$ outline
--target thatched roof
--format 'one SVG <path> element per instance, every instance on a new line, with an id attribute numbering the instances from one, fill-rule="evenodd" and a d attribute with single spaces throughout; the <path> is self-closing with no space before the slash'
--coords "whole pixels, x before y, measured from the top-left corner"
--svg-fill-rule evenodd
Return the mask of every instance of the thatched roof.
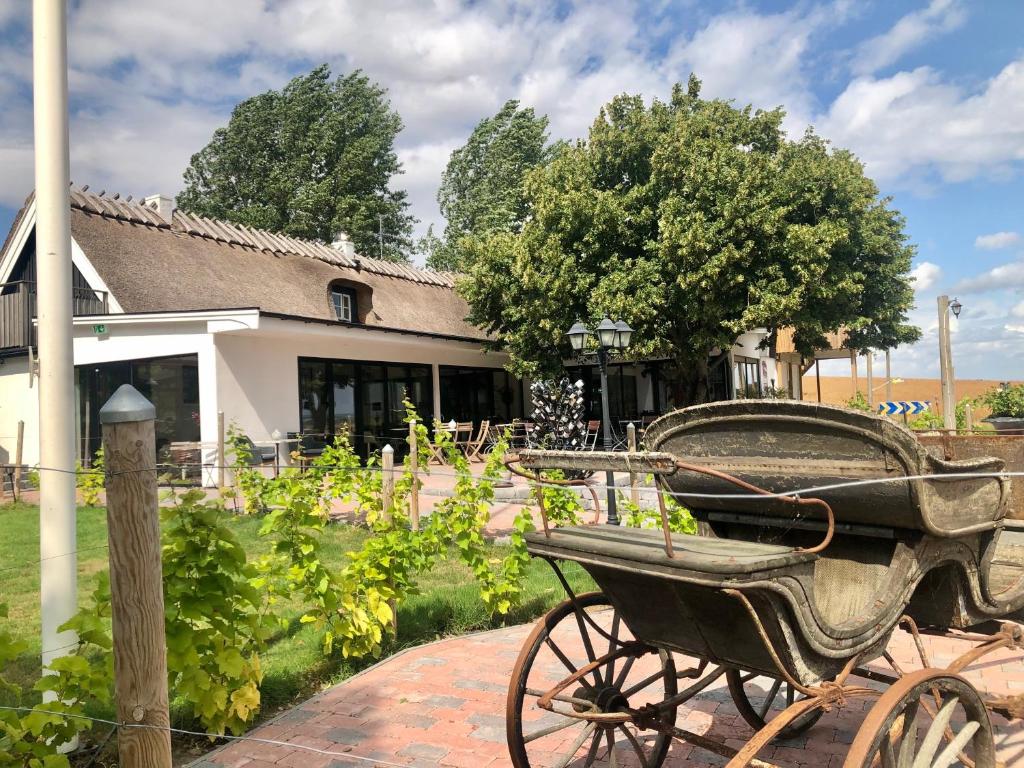
<path id="1" fill-rule="evenodd" d="M 71 229 L 74 238 L 126 313 L 254 307 L 269 313 L 334 322 L 328 287 L 336 281 L 357 289 L 360 321 L 366 325 L 482 340 L 487 334 L 465 321 L 469 308 L 454 290 L 454 275 L 348 254 L 329 246 L 175 211 L 169 223 L 143 204 L 71 189 Z"/>

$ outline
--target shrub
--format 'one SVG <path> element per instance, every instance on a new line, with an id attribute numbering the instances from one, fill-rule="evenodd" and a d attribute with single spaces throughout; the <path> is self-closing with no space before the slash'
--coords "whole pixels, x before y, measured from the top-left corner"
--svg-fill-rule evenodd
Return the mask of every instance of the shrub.
<path id="1" fill-rule="evenodd" d="M 624 512 L 624 522 L 627 527 L 646 529 L 661 529 L 662 525 L 659 509 L 639 506 L 620 493 L 619 502 Z M 673 497 L 667 497 L 666 502 L 666 510 L 670 532 L 684 534 L 697 534 L 697 529 L 696 521 L 687 508 L 680 504 Z"/>
<path id="2" fill-rule="evenodd" d="M 871 409 L 864 394 L 858 390 L 852 397 L 845 401 L 844 406 L 849 409 L 864 412 L 871 412 Z"/>
<path id="3" fill-rule="evenodd" d="M 980 397 L 980 401 L 989 407 L 992 417 L 1024 418 L 1024 384 L 1018 384 L 1001 388 L 996 388 L 987 392 Z"/>

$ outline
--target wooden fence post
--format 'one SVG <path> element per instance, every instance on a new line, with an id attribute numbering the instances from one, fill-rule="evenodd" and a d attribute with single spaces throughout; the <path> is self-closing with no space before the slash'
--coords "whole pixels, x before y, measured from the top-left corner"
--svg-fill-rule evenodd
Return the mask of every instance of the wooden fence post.
<path id="1" fill-rule="evenodd" d="M 116 708 L 118 722 L 152 727 L 119 728 L 119 761 L 122 768 L 171 768 L 171 746 L 169 726 L 167 674 L 155 442 L 155 407 L 135 389 L 129 384 L 122 385 L 100 410 L 107 474 L 106 484 Z"/>
<path id="2" fill-rule="evenodd" d="M 386 444 L 382 450 L 382 510 L 386 520 L 390 524 L 392 520 L 391 510 L 394 488 L 394 477 L 393 473 L 394 459 L 394 450 L 390 444 Z"/>
<path id="3" fill-rule="evenodd" d="M 225 486 L 226 460 L 225 439 L 225 417 L 223 411 L 218 411 L 217 416 L 217 484 L 219 489 L 223 490 Z"/>
<path id="4" fill-rule="evenodd" d="M 968 433 L 972 433 L 974 429 L 974 425 L 973 408 L 971 402 L 968 400 L 965 404 L 965 426 Z"/>
<path id="5" fill-rule="evenodd" d="M 388 443 L 382 450 L 382 508 L 385 519 L 390 527 L 393 521 L 391 509 L 394 493 L 394 448 Z M 397 602 L 392 598 L 389 602 L 392 612 L 392 626 L 397 637 Z"/>
<path id="6" fill-rule="evenodd" d="M 22 473 L 24 434 L 24 429 L 25 425 L 23 420 L 18 420 L 15 459 L 15 464 L 12 483 L 12 496 L 16 502 L 19 498 Z"/>
<path id="7" fill-rule="evenodd" d="M 419 472 L 418 449 L 417 422 L 414 418 L 409 424 L 410 469 L 411 473 L 410 506 L 410 519 L 412 530 L 419 530 L 419 499 L 418 494 Z"/>
<path id="8" fill-rule="evenodd" d="M 635 453 L 637 450 L 637 445 L 636 428 L 634 423 L 630 422 L 627 426 L 627 444 L 629 453 Z M 639 490 L 637 480 L 637 474 L 634 472 L 630 472 L 630 479 L 629 477 L 631 500 L 632 504 L 637 507 L 639 506 Z"/>

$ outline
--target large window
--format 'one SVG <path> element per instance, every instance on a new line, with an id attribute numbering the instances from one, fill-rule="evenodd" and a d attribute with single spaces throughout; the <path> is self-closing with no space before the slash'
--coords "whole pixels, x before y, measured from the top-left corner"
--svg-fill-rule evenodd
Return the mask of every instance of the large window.
<path id="1" fill-rule="evenodd" d="M 609 365 L 608 371 L 609 409 L 614 429 L 619 429 L 619 422 L 629 420 L 636 421 L 639 417 L 639 407 L 637 389 L 637 376 L 633 367 L 629 364 Z M 571 380 L 582 379 L 585 385 L 585 394 L 587 398 L 587 419 L 600 420 L 602 416 L 601 385 L 600 370 L 597 365 L 570 368 L 567 372 Z"/>
<path id="2" fill-rule="evenodd" d="M 736 375 L 737 397 L 756 398 L 761 397 L 763 389 L 760 368 L 758 359 L 738 356 L 734 356 L 734 360 Z"/>
<path id="3" fill-rule="evenodd" d="M 81 366 L 76 367 L 76 380 L 79 398 L 80 435 L 81 439 L 80 453 L 84 460 L 91 459 L 102 442 L 98 411 L 120 385 L 130 383 L 154 404 L 156 411 L 156 441 L 158 453 L 171 442 L 197 442 L 200 438 L 199 382 L 197 355 L 186 355 L 175 357 L 155 358 Z"/>
<path id="4" fill-rule="evenodd" d="M 430 366 L 393 363 L 371 363 L 354 361 L 299 358 L 300 429 L 304 434 L 328 437 L 347 433 L 357 451 L 364 455 L 379 450 L 389 442 L 400 455 L 405 449 L 407 431 L 403 401 L 407 398 L 413 403 L 420 417 L 429 425 L 433 420 L 433 394 Z"/>
<path id="5" fill-rule="evenodd" d="M 440 366 L 439 371 L 440 378 L 442 418 L 446 421 L 453 420 L 460 422 L 490 420 L 492 424 L 505 423 L 523 416 L 523 401 L 522 382 L 502 369 Z"/>

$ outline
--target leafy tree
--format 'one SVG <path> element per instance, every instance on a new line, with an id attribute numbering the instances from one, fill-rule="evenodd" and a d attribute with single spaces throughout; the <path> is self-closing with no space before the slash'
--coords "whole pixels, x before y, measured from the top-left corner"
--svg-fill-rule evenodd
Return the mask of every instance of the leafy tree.
<path id="1" fill-rule="evenodd" d="M 228 125 L 216 130 L 210 143 L 194 155 L 184 175 L 185 187 L 176 200 L 182 209 L 290 235 L 330 242 L 342 230 L 350 236 L 361 254 L 380 255 L 379 232 L 384 228 L 384 258 L 403 262 L 411 245 L 412 216 L 408 212 L 406 192 L 390 189 L 391 178 L 403 171 L 393 147 L 402 125 L 401 117 L 389 106 L 386 91 L 358 71 L 332 79 L 326 63 L 304 76 L 296 77 L 280 92 L 272 90 L 246 100 L 235 107 Z"/>
<path id="2" fill-rule="evenodd" d="M 460 239 L 468 235 L 484 235 L 496 232 L 517 232 L 526 216 L 527 206 L 523 188 L 523 179 L 526 172 L 546 162 L 553 150 L 546 146 L 548 120 L 546 116 L 536 116 L 532 108 L 520 108 L 517 100 L 509 100 L 494 117 L 485 118 L 476 126 L 466 144 L 453 152 L 443 175 L 437 199 L 447 224 L 441 246 L 430 254 L 427 265 L 439 270 L 458 271 L 464 268 L 468 252 L 460 248 Z"/>
<path id="3" fill-rule="evenodd" d="M 569 350 L 564 335 L 577 316 L 596 323 L 604 313 L 625 320 L 635 329 L 631 355 L 668 357 L 667 377 L 677 406 L 707 399 L 708 357 L 715 348 L 728 349 L 745 330 L 768 327 L 771 341 L 780 327 L 794 326 L 796 347 L 805 354 L 825 343 L 824 333 L 846 328 L 853 348 L 892 346 L 918 338 L 918 331 L 904 322 L 913 299 L 909 273 L 913 249 L 907 245 L 902 220 L 849 152 L 833 149 L 810 131 L 799 141 L 788 141 L 781 130 L 782 110 L 757 111 L 699 97 L 700 82 L 692 76 L 688 88 L 676 85 L 668 103 L 657 100 L 647 107 L 639 96 L 618 96 L 602 109 L 585 142 L 581 140 L 527 175 L 524 189 L 528 214 L 520 231 L 504 231 L 463 239 L 471 268 L 459 287 L 471 305 L 471 319 L 489 331 L 512 356 L 511 367 L 518 373 L 536 376 L 557 369 Z"/>

